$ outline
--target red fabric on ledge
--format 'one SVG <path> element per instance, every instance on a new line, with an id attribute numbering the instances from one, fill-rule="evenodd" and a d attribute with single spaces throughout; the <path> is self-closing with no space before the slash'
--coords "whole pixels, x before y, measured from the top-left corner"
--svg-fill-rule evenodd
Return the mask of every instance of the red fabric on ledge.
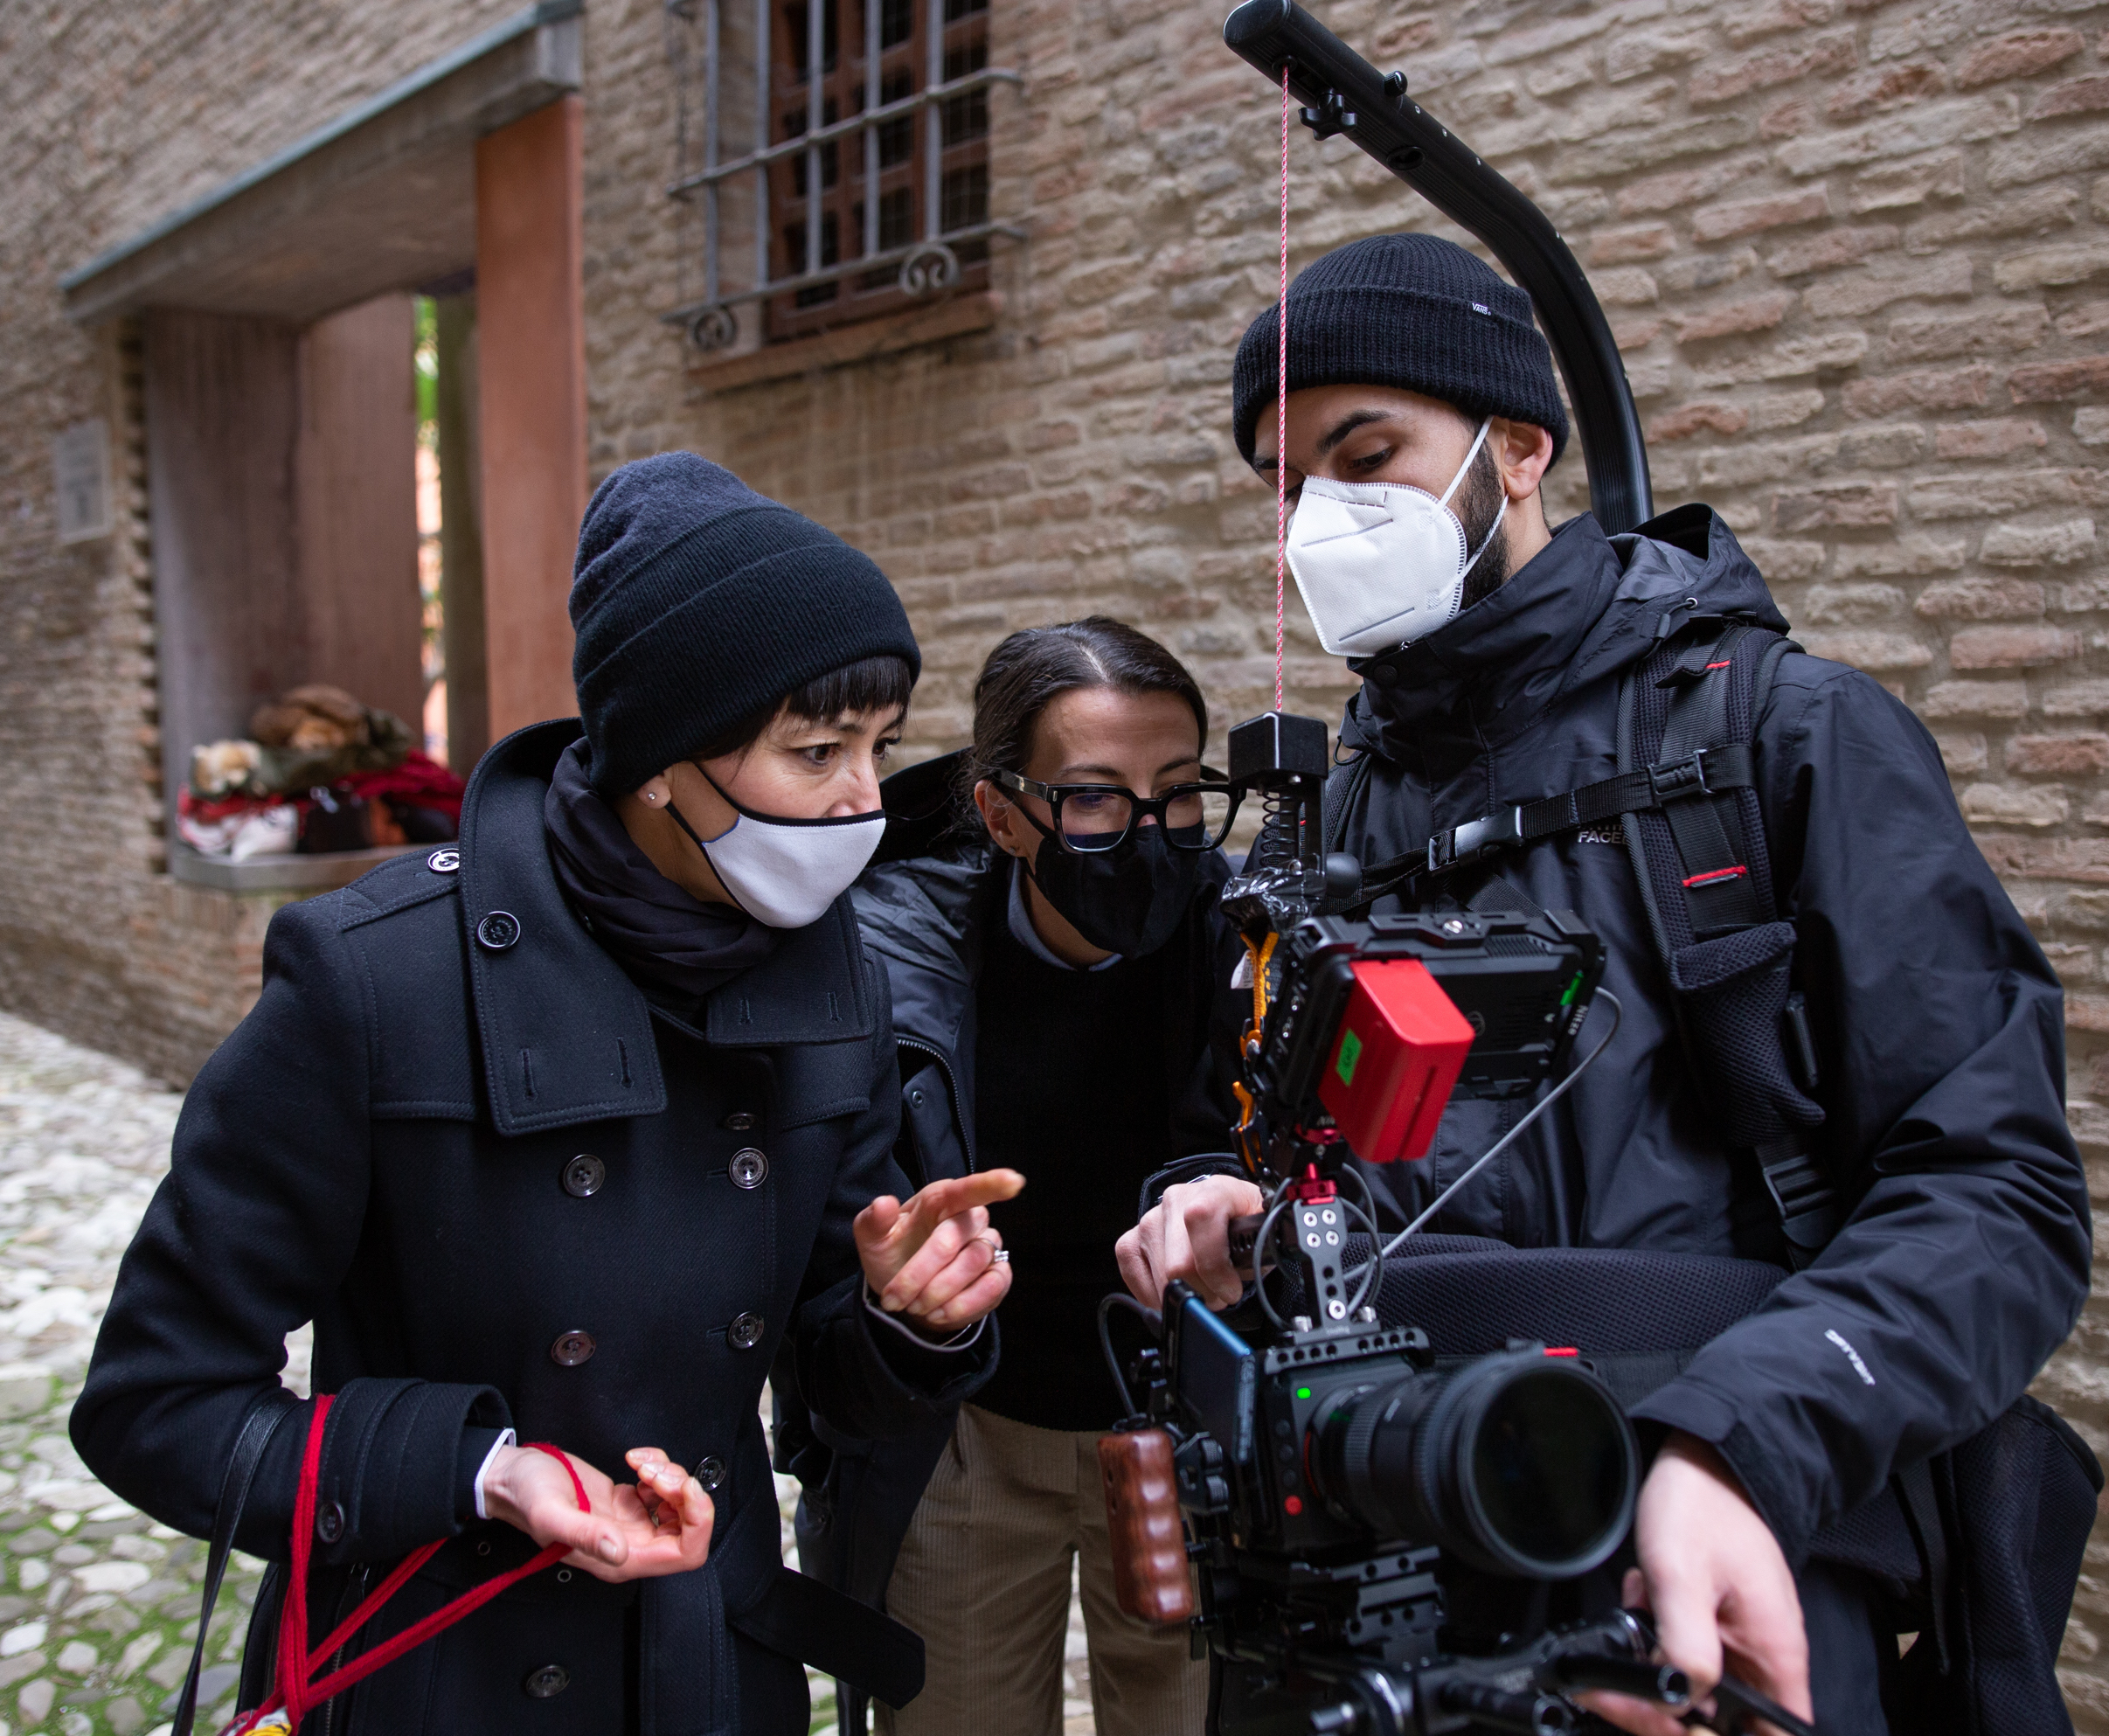
<path id="1" fill-rule="evenodd" d="M 334 787 L 345 788 L 368 801 L 385 798 L 404 806 L 425 808 L 445 813 L 458 823 L 466 785 L 461 778 L 420 750 L 413 750 L 399 766 L 387 770 L 347 774 Z"/>

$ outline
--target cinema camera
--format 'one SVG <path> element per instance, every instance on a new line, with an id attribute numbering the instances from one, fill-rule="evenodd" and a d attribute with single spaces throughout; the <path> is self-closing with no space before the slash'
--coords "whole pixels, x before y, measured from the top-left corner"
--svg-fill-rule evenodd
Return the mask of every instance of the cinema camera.
<path id="1" fill-rule="evenodd" d="M 1222 1663 L 1211 1736 L 1428 1736 L 1472 1730 L 1543 1733 L 1601 1726 L 1573 1697 L 1597 1689 L 1688 1708 L 1691 1686 L 1681 1670 L 1654 1661 L 1655 1635 L 1644 1614 L 1618 1608 L 1606 1566 L 1631 1531 L 1641 1474 L 1635 1436 L 1614 1394 L 1568 1347 L 1518 1342 L 1491 1356 L 1438 1359 L 1420 1328 L 1380 1322 L 1376 1307 L 1385 1255 L 1567 1091 L 1616 1033 L 1616 998 L 1599 992 L 1602 944 L 1572 913 L 1438 906 L 1356 920 L 1324 913 L 1367 901 L 1357 863 L 1318 855 L 1327 731 L 1318 720 L 1273 712 L 1231 730 L 1229 778 L 1239 795 L 1259 795 L 1265 818 L 1243 870 L 1225 884 L 1220 901 L 1245 936 L 1254 1013 L 1243 1038 L 1235 1145 L 1266 1205 L 1231 1226 L 1231 1249 L 1245 1261 L 1265 1328 L 1248 1341 L 1178 1281 L 1167 1285 L 1162 1313 L 1115 1295 L 1100 1307 L 1101 1342 L 1127 1418 L 1099 1444 L 1120 1607 L 1152 1624 L 1186 1621 Z M 1424 1157 L 1451 1098 L 1519 1099 L 1551 1088 L 1387 1247 L 1351 1154 L 1378 1163 Z M 1717 1686 L 1710 1725 L 1724 1732 L 1758 1717 L 1793 1736 L 1815 1736 L 1809 1726 L 1731 1675 Z M 1109 1316 L 1122 1307 L 1141 1316 L 1155 1338 L 1123 1366 L 1113 1351 Z M 1614 1015 L 1578 1061 L 1571 1053 L 1593 1000 Z"/>
<path id="2" fill-rule="evenodd" d="M 1177 1283 L 1154 1322 L 1163 1341 L 1134 1359 L 1142 1404 L 1101 1447 L 1122 1608 L 1160 1623 L 1194 1614 L 1189 1554 L 1199 1567 L 1201 1633 L 1224 1660 L 1221 1733 L 1558 1731 L 1577 1727 L 1571 1691 L 1599 1686 L 1682 1705 L 1689 1693 L 1681 1674 L 1647 1661 L 1651 1639 L 1639 1619 L 1620 1613 L 1517 1639 L 1517 1587 L 1571 1580 L 1602 1565 L 1625 1539 L 1636 1499 L 1639 1454 L 1612 1392 L 1575 1359 L 1533 1344 L 1444 1368 L 1417 1328 L 1379 1324 L 1372 1304 L 1384 1267 L 1371 1205 L 1345 1154 L 1383 1162 L 1425 1156 L 1450 1096 L 1518 1097 L 1561 1075 L 1601 971 L 1602 947 L 1575 917 L 1436 911 L 1354 921 L 1317 913 L 1327 896 L 1353 897 L 1354 864 L 1317 858 L 1315 802 L 1326 767 L 1326 730 L 1315 720 L 1273 712 L 1231 732 L 1231 779 L 1266 812 L 1258 842 L 1223 899 L 1246 934 L 1254 998 L 1235 1136 L 1247 1169 L 1268 1191 L 1266 1212 L 1242 1226 L 1269 1330 L 1249 1344 Z M 1493 1642 L 1465 1656 L 1453 1607 L 1462 1596 L 1477 1627 L 1495 1610 Z M 1280 1312 L 1267 1281 L 1277 1269 L 1296 1277 L 1294 1314 Z M 1371 1239 L 1367 1257 L 1351 1265 L 1349 1236 L 1358 1228 Z"/>

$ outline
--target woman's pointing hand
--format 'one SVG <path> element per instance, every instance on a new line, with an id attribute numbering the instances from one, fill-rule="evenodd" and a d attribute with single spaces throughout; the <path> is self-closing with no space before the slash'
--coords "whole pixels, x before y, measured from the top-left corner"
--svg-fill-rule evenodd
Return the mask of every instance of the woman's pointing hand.
<path id="1" fill-rule="evenodd" d="M 857 1216 L 853 1229 L 866 1281 L 879 1306 L 890 1313 L 904 1314 L 920 1327 L 941 1332 L 954 1331 L 982 1317 L 998 1304 L 1009 1288 L 1009 1266 L 996 1258 L 1002 1239 L 989 1224 L 988 1205 L 1016 1197 L 1025 1183 L 1017 1170 L 1000 1169 L 932 1183 L 904 1203 L 891 1196 L 878 1197 Z"/>

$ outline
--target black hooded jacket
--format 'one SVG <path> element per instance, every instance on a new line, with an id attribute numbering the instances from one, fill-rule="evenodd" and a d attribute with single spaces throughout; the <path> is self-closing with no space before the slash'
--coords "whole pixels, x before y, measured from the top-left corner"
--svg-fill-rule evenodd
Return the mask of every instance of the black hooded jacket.
<path id="1" fill-rule="evenodd" d="M 866 950 L 883 968 L 889 982 L 901 1077 L 901 1133 L 896 1159 L 914 1186 L 979 1168 L 972 1135 L 976 1121 L 976 990 L 989 925 L 1005 921 L 1009 858 L 997 857 L 984 840 L 963 844 L 947 837 L 949 795 L 957 754 L 897 773 L 884 787 L 891 825 L 879 858 L 850 893 Z M 797 1518 L 801 1565 L 838 1588 L 882 1608 L 901 1541 L 952 1429 L 950 1409 L 917 1433 L 880 1441 L 855 1437 L 787 1402 L 787 1387 L 777 1392 L 778 1469 L 796 1473 L 805 1488 Z M 1228 865 L 1214 854 L 1206 858 L 1188 918 L 1166 947 L 1166 1030 L 1187 1039 L 1167 1046 L 1171 1123 L 1164 1131 L 1168 1156 L 1222 1152 L 1233 1108 L 1229 1092 L 1239 998 L 1221 993 L 1241 948 L 1215 905 Z M 1096 1359 L 1098 1346 L 1087 1341 L 1075 1353 Z"/>
<path id="2" fill-rule="evenodd" d="M 1796 976 L 1807 997 L 1821 1064 L 1818 1151 L 1850 1215 L 1826 1252 L 1637 1411 L 1717 1446 L 1797 1564 L 1814 1531 L 1880 1489 L 1893 1469 L 1961 1441 L 2012 1402 L 2072 1326 L 2089 1285 L 2090 1222 L 2083 1170 L 2063 1113 L 2063 1004 L 2059 982 L 1963 824 L 1934 743 L 1906 707 L 1863 673 L 1790 651 L 1757 724 L 1754 760 L 1779 911 L 1797 929 Z M 1432 832 L 1614 774 L 1618 681 L 1671 629 L 1711 615 L 1786 629 L 1759 573 L 1719 518 L 1694 508 L 1641 533 L 1607 539 L 1590 516 L 1571 520 L 1502 588 L 1414 646 L 1356 665 L 1365 683 L 1346 710 L 1329 844 L 1372 863 L 1422 847 Z M 1721 1139 L 1674 1025 L 1670 993 L 1616 827 L 1558 836 L 1501 858 L 1500 872 L 1544 908 L 1574 908 L 1603 937 L 1624 1018 L 1607 1052 L 1552 1111 L 1460 1193 L 1429 1228 L 1534 1246 L 1592 1246 L 1777 1256 L 1761 1177 Z M 1515 1121 L 1517 1105 L 1453 1103 L 1426 1161 L 1363 1169 L 1404 1222 Z M 1610 1016 L 1599 1003 L 1577 1045 L 1586 1054 Z"/>

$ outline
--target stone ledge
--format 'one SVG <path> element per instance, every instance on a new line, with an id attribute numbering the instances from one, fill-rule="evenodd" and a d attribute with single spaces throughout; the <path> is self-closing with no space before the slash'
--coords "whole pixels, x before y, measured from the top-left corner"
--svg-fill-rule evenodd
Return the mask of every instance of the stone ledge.
<path id="1" fill-rule="evenodd" d="M 1003 296 L 1000 291 L 977 291 L 927 308 L 917 309 L 715 361 L 706 358 L 690 364 L 687 372 L 693 382 L 713 392 L 725 392 L 770 380 L 848 365 L 990 328 L 1002 310 Z"/>
<path id="2" fill-rule="evenodd" d="M 337 889 L 392 858 L 432 845 L 387 846 L 364 851 L 257 857 L 239 862 L 206 856 L 180 843 L 169 849 L 169 874 L 175 880 L 205 888 L 233 893 L 289 892 L 304 897 Z"/>

